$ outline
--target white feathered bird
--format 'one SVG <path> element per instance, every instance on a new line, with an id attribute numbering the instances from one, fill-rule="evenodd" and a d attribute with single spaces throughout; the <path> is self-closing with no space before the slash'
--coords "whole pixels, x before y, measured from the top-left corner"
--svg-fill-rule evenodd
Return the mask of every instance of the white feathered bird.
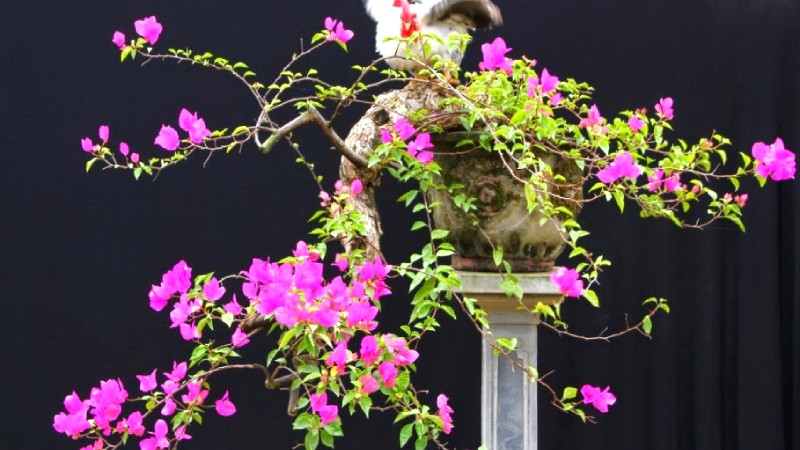
<path id="1" fill-rule="evenodd" d="M 428 65 L 433 65 L 432 57 L 436 54 L 459 65 L 463 56 L 459 45 L 448 46 L 448 36 L 454 33 L 465 34 L 476 29 L 490 29 L 502 25 L 502 16 L 498 7 L 490 0 L 363 0 L 366 10 L 376 23 L 376 51 L 382 56 L 387 58 L 388 65 L 395 69 L 417 73 L 422 67 L 417 63 L 405 58 L 408 49 L 413 57 L 422 60 Z M 420 45 L 416 43 L 409 49 L 397 40 L 392 38 L 406 38 L 412 35 L 416 30 L 426 34 L 434 34 L 440 36 L 442 43 L 430 40 L 431 51 L 429 55 L 423 55 Z M 401 58 L 390 58 L 394 56 Z"/>

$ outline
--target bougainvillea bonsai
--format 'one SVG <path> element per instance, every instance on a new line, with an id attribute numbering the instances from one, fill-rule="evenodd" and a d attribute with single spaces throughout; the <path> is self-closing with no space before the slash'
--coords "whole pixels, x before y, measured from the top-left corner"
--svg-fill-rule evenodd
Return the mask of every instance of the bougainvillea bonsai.
<path id="1" fill-rule="evenodd" d="M 271 82 L 259 82 L 245 63 L 184 49 L 156 50 L 164 27 L 152 16 L 135 22 L 136 38 L 130 40 L 119 30 L 111 37 L 123 60 L 186 62 L 219 71 L 238 80 L 255 101 L 259 119 L 253 124 L 223 124 L 211 129 L 199 113 L 182 108 L 175 124 L 164 124 L 156 134 L 153 151 L 133 150 L 123 141 L 112 141 L 109 126 L 100 126 L 98 136 L 81 139 L 88 166 L 131 171 L 137 180 L 199 155 L 243 151 L 251 141 L 265 154 L 285 140 L 318 184 L 320 205 L 311 239 L 299 240 L 291 256 L 254 259 L 243 271 L 225 276 L 197 271 L 181 260 L 150 288 L 149 303 L 154 311 L 168 311 L 171 324 L 194 349 L 167 369 L 145 369 L 134 380 L 106 379 L 87 394 L 70 393 L 52 424 L 57 431 L 83 441 L 84 449 L 117 449 L 128 443 L 144 450 L 176 448 L 210 409 L 225 417 L 235 415 L 236 390 L 210 388 L 213 375 L 235 369 L 261 371 L 267 387 L 287 389 L 294 430 L 305 431 L 304 447 L 333 446 L 334 438 L 343 435 L 340 414 L 388 410 L 402 426 L 399 439 L 402 447 L 413 438 L 418 450 L 452 432 L 454 413 L 445 394 L 428 395 L 419 390 L 412 377 L 419 339 L 438 328 L 441 315 L 467 314 L 482 334 L 490 326 L 475 300 L 458 294 L 459 274 L 448 261 L 456 251 L 446 231 L 429 220 L 438 203 L 425 193 L 438 192 L 479 225 L 477 201 L 460 183 L 443 181 L 435 137 L 452 131 L 465 132 L 456 147 L 466 152 L 482 151 L 497 158 L 523 189 L 524 205 L 541 226 L 552 226 L 568 251 L 569 266 L 555 268 L 549 276 L 565 298 L 577 297 L 600 306 L 593 289 L 608 260 L 579 245 L 586 232 L 575 217 L 583 203 L 606 200 L 620 209 L 637 206 L 642 217 L 663 217 L 682 227 L 702 227 L 724 218 L 743 228 L 740 217 L 749 195 L 739 192 L 740 177 L 753 176 L 761 183 L 795 178 L 795 158 L 780 139 L 755 143 L 749 153 L 737 153 L 738 164 L 729 169 L 728 139 L 715 133 L 693 144 L 668 140 L 675 111 L 672 98 L 659 98 L 651 111 L 643 108 L 606 116 L 592 100 L 590 85 L 556 75 L 527 57 L 512 57 L 502 37 L 483 45 L 479 70 L 460 73 L 459 66 L 435 57 L 412 79 L 375 61 L 355 68 L 351 85 L 333 85 L 314 69 L 297 71 L 297 63 L 329 43 L 345 47 L 355 33 L 330 17 L 312 40 L 313 46 L 297 54 Z M 380 174 L 390 175 L 409 186 L 401 201 L 422 217 L 412 228 L 427 233 L 427 243 L 403 261 L 386 261 L 380 250 L 380 226 L 374 194 Z M 607 386 L 564 387 L 561 396 L 530 367 L 521 367 L 531 380 L 547 387 L 556 406 L 585 420 L 593 420 L 586 405 L 604 413 L 618 400 Z M 313 163 L 292 139 L 292 131 L 313 124 L 342 155 L 342 179 L 332 183 L 315 174 Z M 410 279 L 412 312 L 405 324 L 393 333 L 376 332 L 383 298 L 392 295 L 391 278 L 398 276 Z M 494 269 L 503 276 L 502 287 L 512 302 L 523 294 L 502 247 L 488 240 Z M 361 105 L 371 107 L 345 140 L 333 125 L 343 109 Z M 665 299 L 646 299 L 647 310 L 639 322 L 621 331 L 649 335 L 655 313 L 669 310 Z M 540 315 L 544 326 L 564 333 L 566 327 L 559 314 L 563 301 L 555 305 L 539 304 L 529 312 Z M 265 363 L 243 362 L 237 350 L 246 345 L 264 345 Z M 514 351 L 514 341 L 497 336 L 491 342 L 502 356 Z M 294 119 L 282 123 L 273 118 L 285 110 L 298 112 Z M 313 86 L 313 95 L 291 96 L 297 86 Z M 421 44 L 436 37 L 415 33 L 405 38 Z M 462 77 L 462 84 L 454 84 L 440 74 Z M 448 44 L 462 46 L 469 40 L 463 36 Z M 268 332 L 272 346 L 256 337 Z M 570 170 L 554 170 L 554 161 Z"/>

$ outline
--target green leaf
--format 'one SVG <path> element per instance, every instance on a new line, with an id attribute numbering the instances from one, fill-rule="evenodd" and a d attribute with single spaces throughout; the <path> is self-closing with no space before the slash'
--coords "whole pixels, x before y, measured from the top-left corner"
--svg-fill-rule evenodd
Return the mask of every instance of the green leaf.
<path id="1" fill-rule="evenodd" d="M 523 108 L 519 109 L 518 109 L 511 119 L 511 125 L 516 126 L 520 125 L 521 123 L 525 122 L 528 116 L 529 112 Z"/>
<path id="2" fill-rule="evenodd" d="M 403 426 L 400 432 L 399 439 L 400 447 L 404 447 L 410 439 L 412 435 L 413 431 L 413 422 L 407 424 Z"/>
<path id="3" fill-rule="evenodd" d="M 436 229 L 432 231 L 431 235 L 431 239 L 434 240 L 439 240 L 444 239 L 448 236 L 449 232 L 448 230 L 438 229 Z"/>
<path id="4" fill-rule="evenodd" d="M 362 411 L 366 417 L 370 417 L 369 416 L 370 409 L 372 405 L 372 401 L 370 397 L 368 396 L 363 396 L 358 399 L 358 404 Z"/>
<path id="5" fill-rule="evenodd" d="M 614 200 L 615 200 L 620 211 L 620 212 L 624 212 L 624 200 L 625 196 L 623 191 L 619 190 L 615 190 L 612 194 L 613 194 Z"/>
<path id="6" fill-rule="evenodd" d="M 599 307 L 599 300 L 595 292 L 592 290 L 588 289 L 584 291 L 583 296 L 591 305 L 595 307 Z"/>
<path id="7" fill-rule="evenodd" d="M 415 450 L 423 450 L 426 448 L 428 441 L 428 437 L 423 434 L 416 439 L 415 444 Z"/>
<path id="8" fill-rule="evenodd" d="M 297 417 L 292 425 L 292 429 L 297 430 L 304 430 L 309 428 L 315 423 L 311 419 L 311 414 L 307 413 L 303 413 L 298 416 Z"/>
<path id="9" fill-rule="evenodd" d="M 323 429 L 320 433 L 322 444 L 329 448 L 333 448 L 334 446 L 334 441 L 333 436 L 324 430 Z"/>
<path id="10" fill-rule="evenodd" d="M 319 434 L 317 430 L 311 430 L 306 433 L 305 440 L 305 450 L 315 450 L 319 444 L 320 438 Z"/>
<path id="11" fill-rule="evenodd" d="M 221 315 L 220 320 L 224 323 L 230 328 L 231 327 L 234 320 L 234 315 L 228 312 L 226 312 Z"/>
<path id="12" fill-rule="evenodd" d="M 499 338 L 494 342 L 499 346 L 508 351 L 512 351 L 516 350 L 517 345 L 518 341 L 516 338 Z"/>
<path id="13" fill-rule="evenodd" d="M 652 328 L 652 322 L 650 316 L 645 316 L 642 322 L 642 328 L 645 333 L 649 335 L 650 335 Z"/>
<path id="14" fill-rule="evenodd" d="M 89 171 L 94 164 L 94 163 L 98 161 L 98 159 L 96 158 L 92 158 L 86 162 L 86 164 L 85 168 L 86 172 L 90 172 Z"/>
<path id="15" fill-rule="evenodd" d="M 573 387 L 566 387 L 563 392 L 561 400 L 564 401 L 574 398 L 577 394 L 577 389 Z"/>
<path id="16" fill-rule="evenodd" d="M 492 255 L 493 261 L 496 266 L 500 266 L 503 260 L 503 248 L 500 246 L 493 248 L 493 252 Z"/>

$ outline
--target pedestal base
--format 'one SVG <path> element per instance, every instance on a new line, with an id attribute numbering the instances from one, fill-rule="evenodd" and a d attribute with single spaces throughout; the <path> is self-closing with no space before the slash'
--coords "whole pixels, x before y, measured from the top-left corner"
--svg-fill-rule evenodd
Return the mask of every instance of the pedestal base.
<path id="1" fill-rule="evenodd" d="M 482 348 L 482 416 L 481 426 L 483 443 L 491 450 L 537 450 L 537 385 L 528 381 L 526 374 L 504 357 L 494 356 L 490 343 L 483 341 Z M 504 296 L 500 284 L 502 278 L 499 274 L 458 271 L 462 284 L 461 292 L 464 296 L 476 298 L 482 309 L 487 312 L 490 326 L 491 339 L 504 338 L 517 338 L 517 345 L 513 357 L 524 366 L 537 366 L 537 316 L 528 312 L 538 302 L 551 304 L 561 299 L 561 295 L 557 287 L 550 281 L 548 273 L 515 274 L 525 293 L 522 301 Z"/>

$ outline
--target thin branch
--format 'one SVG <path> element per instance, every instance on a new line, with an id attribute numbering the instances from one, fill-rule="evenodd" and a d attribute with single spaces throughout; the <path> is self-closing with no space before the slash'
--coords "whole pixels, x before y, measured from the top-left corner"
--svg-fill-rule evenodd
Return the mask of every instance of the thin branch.
<path id="1" fill-rule="evenodd" d="M 266 154 L 270 152 L 276 144 L 279 141 L 295 130 L 305 125 L 312 124 L 316 125 L 334 147 L 338 151 L 351 162 L 360 169 L 365 169 L 369 166 L 367 160 L 353 152 L 331 127 L 329 122 L 313 107 L 309 107 L 304 113 L 274 131 L 264 142 L 260 142 L 256 133 L 256 142 L 263 153 Z"/>

